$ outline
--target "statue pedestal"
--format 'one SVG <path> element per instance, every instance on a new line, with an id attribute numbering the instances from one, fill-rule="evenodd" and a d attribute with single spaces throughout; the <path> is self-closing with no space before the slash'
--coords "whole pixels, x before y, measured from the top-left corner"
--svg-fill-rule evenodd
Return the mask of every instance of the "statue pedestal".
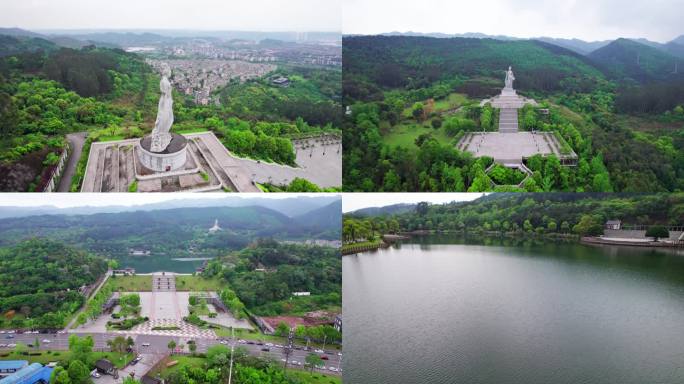
<path id="1" fill-rule="evenodd" d="M 151 150 L 152 146 L 152 136 L 143 137 L 138 143 L 139 153 L 138 158 L 141 164 L 152 171 L 159 172 L 171 172 L 182 168 L 186 162 L 187 154 L 187 147 L 188 143 L 186 138 L 177 134 L 172 134 L 171 140 L 166 148 L 160 152 L 154 152 Z"/>
<path id="2" fill-rule="evenodd" d="M 516 90 L 512 88 L 506 88 L 506 87 L 502 89 L 501 96 L 517 96 Z"/>

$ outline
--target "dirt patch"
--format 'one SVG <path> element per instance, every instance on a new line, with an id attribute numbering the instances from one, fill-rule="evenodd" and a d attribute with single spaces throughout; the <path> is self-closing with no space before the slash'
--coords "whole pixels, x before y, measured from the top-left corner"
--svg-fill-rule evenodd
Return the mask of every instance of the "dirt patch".
<path id="1" fill-rule="evenodd" d="M 29 190 L 29 186 L 40 176 L 40 179 L 36 185 L 37 190 L 45 184 L 51 173 L 52 167 L 44 167 L 43 162 L 50 150 L 47 147 L 42 150 L 30 153 L 26 155 L 18 161 L 13 163 L 0 163 L 0 174 L 4 176 L 0 180 L 0 190 L 7 192 L 25 192 Z"/>

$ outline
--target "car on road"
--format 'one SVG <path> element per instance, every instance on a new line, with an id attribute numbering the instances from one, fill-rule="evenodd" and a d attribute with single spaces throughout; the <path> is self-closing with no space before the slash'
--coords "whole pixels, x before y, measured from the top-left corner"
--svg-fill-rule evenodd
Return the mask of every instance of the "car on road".
<path id="1" fill-rule="evenodd" d="M 337 368 L 333 367 L 329 367 L 328 369 L 333 372 L 337 372 Z"/>
<path id="2" fill-rule="evenodd" d="M 49 343 L 52 341 L 48 339 L 43 339 L 42 342 L 45 343 Z"/>
<path id="3" fill-rule="evenodd" d="M 150 345 L 150 343 L 146 342 L 141 344 L 143 345 L 141 346 L 145 347 L 149 347 Z"/>
<path id="4" fill-rule="evenodd" d="M 328 356 L 324 355 L 322 355 L 319 357 L 323 360 L 329 360 Z"/>
<path id="5" fill-rule="evenodd" d="M 342 356 L 342 353 L 340 352 L 337 353 L 338 356 Z"/>
<path id="6" fill-rule="evenodd" d="M 13 335 L 9 334 L 11 335 L 6 335 L 5 337 L 6 339 L 10 339 L 14 338 L 14 335 Z"/>

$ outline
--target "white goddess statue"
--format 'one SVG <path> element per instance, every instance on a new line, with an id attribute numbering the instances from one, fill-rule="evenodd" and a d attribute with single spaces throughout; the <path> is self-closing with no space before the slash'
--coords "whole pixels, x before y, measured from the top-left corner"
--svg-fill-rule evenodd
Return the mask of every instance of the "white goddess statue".
<path id="1" fill-rule="evenodd" d="M 515 79 L 511 66 L 509 66 L 508 70 L 506 73 L 505 84 L 505 88 L 512 89 L 513 87 L 513 82 Z"/>
<path id="2" fill-rule="evenodd" d="M 170 131 L 174 119 L 173 110 L 172 88 L 168 78 L 171 74 L 171 70 L 168 64 L 163 63 L 161 68 L 162 78 L 160 82 L 160 86 L 161 94 L 158 106 L 158 112 L 154 128 L 152 132 L 151 148 L 149 149 L 153 152 L 163 152 L 169 144 L 172 138 Z"/>

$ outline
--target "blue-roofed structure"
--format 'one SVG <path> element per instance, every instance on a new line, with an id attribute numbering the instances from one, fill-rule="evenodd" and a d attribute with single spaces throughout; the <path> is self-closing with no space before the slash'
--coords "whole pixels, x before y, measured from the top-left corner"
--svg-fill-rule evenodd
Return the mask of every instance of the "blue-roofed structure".
<path id="1" fill-rule="evenodd" d="M 24 360 L 4 360 L 0 362 L 0 378 L 10 375 L 28 366 L 28 361 Z"/>
<path id="2" fill-rule="evenodd" d="M 0 384 L 45 384 L 49 383 L 53 368 L 45 367 L 39 363 L 33 363 L 14 373 L 0 380 Z"/>

